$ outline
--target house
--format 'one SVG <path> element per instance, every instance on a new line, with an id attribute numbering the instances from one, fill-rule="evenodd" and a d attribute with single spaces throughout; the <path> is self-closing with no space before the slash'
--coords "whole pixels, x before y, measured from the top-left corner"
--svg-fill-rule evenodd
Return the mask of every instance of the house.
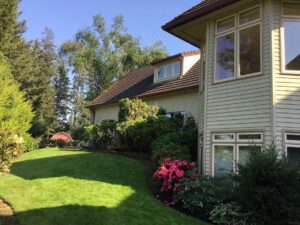
<path id="1" fill-rule="evenodd" d="M 200 62 L 200 51 L 191 51 L 182 53 L 162 59 L 142 68 L 130 72 L 99 95 L 87 106 L 90 110 L 92 115 L 92 122 L 96 124 L 106 120 L 118 120 L 119 105 L 118 104 L 121 99 L 128 98 L 138 98 L 143 100 L 150 105 L 157 105 L 166 110 L 168 116 L 192 116 L 196 119 L 198 118 L 199 106 L 199 84 Z"/>
<path id="2" fill-rule="evenodd" d="M 300 162 L 300 62 L 299 58 L 300 50 L 300 0 L 205 0 L 175 18 L 162 27 L 166 31 L 199 48 L 202 52 L 201 63 L 200 84 L 203 88 L 200 94 L 199 102 L 200 109 L 198 117 L 199 133 L 199 161 L 204 172 L 213 176 L 228 171 L 236 172 L 236 164 L 241 161 L 254 148 L 260 149 L 274 142 L 284 151 L 292 162 Z"/>

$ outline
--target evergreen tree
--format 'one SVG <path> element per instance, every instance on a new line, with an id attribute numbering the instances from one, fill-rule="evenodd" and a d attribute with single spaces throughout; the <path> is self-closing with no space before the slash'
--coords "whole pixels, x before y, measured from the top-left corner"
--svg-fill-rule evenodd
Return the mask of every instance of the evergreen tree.
<path id="1" fill-rule="evenodd" d="M 57 77 L 54 78 L 55 85 L 55 89 L 56 97 L 55 95 L 56 107 L 56 113 L 58 121 L 58 130 L 65 131 L 67 128 L 67 118 L 69 107 L 70 94 L 69 93 L 69 85 L 68 70 L 67 70 L 65 61 L 63 57 L 60 57 L 58 64 L 58 73 Z"/>

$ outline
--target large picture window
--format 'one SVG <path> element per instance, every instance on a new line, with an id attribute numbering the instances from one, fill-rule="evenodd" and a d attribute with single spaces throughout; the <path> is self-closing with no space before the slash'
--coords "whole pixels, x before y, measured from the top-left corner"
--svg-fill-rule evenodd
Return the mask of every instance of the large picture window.
<path id="1" fill-rule="evenodd" d="M 240 12 L 234 15 L 216 22 L 216 32 L 215 75 L 215 82 L 238 78 L 249 75 L 253 75 L 261 73 L 261 10 L 259 6 L 257 6 L 249 10 Z"/>
<path id="2" fill-rule="evenodd" d="M 261 150 L 263 141 L 262 133 L 258 132 L 252 132 L 246 133 L 217 133 L 213 134 L 213 159 L 212 168 L 214 176 L 219 176 L 228 173 L 237 173 L 237 164 L 242 163 L 246 161 L 250 151 L 257 150 Z"/>
<path id="3" fill-rule="evenodd" d="M 283 3 L 283 8 L 282 31 L 282 68 L 283 72 L 300 74 L 300 5 L 299 1 L 288 1 Z"/>

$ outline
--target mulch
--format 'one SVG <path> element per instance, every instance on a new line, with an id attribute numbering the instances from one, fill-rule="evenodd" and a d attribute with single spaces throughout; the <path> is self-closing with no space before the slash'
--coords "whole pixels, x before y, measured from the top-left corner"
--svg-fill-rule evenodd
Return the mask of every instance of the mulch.
<path id="1" fill-rule="evenodd" d="M 2 199 L 0 199 L 0 225 L 17 225 L 17 223 L 15 219 L 14 212 L 11 206 Z"/>

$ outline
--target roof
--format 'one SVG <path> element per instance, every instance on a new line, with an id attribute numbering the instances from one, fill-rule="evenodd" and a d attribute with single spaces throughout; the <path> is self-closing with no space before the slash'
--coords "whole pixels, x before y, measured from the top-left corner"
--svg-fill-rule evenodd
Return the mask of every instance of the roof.
<path id="1" fill-rule="evenodd" d="M 151 65 L 155 65 L 158 64 L 174 59 L 184 57 L 196 55 L 200 54 L 200 50 L 194 50 L 196 51 L 191 51 L 180 53 L 176 55 L 170 56 L 169 57 L 158 60 L 151 63 Z"/>
<path id="2" fill-rule="evenodd" d="M 175 79 L 158 83 L 153 83 L 154 73 L 154 66 L 150 65 L 130 72 L 121 79 L 117 81 L 111 86 L 105 90 L 86 106 L 89 108 L 95 108 L 95 107 L 109 104 L 118 103 L 121 99 L 126 98 L 142 98 L 158 96 L 165 94 L 173 93 L 190 90 L 198 89 L 199 85 L 200 59 L 187 73 L 182 76 Z"/>
<path id="3" fill-rule="evenodd" d="M 205 0 L 200 3 L 176 17 L 175 18 L 164 25 L 161 27 L 165 30 L 168 31 L 183 24 L 191 21 L 197 18 L 201 17 L 217 10 L 234 3 L 239 1 L 241 0 Z"/>

